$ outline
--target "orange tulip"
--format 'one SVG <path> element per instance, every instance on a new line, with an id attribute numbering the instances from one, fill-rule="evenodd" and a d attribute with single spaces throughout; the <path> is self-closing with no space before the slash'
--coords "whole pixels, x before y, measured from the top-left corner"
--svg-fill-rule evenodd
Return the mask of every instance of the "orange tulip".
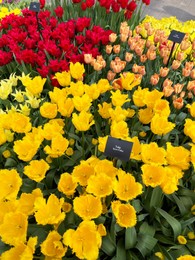
<path id="1" fill-rule="evenodd" d="M 133 56 L 133 54 L 128 52 L 126 52 L 125 55 L 125 59 L 128 63 L 129 62 L 132 60 Z"/>
<path id="2" fill-rule="evenodd" d="M 172 65 L 171 66 L 173 70 L 177 70 L 180 66 L 181 65 L 181 61 L 177 60 L 173 60 Z"/>
<path id="3" fill-rule="evenodd" d="M 195 69 L 193 69 L 190 74 L 190 77 L 193 79 L 195 79 Z"/>
<path id="4" fill-rule="evenodd" d="M 173 82 L 174 81 L 169 80 L 171 79 L 166 78 L 163 83 L 163 87 L 172 86 Z"/>
<path id="5" fill-rule="evenodd" d="M 184 60 L 185 54 L 184 52 L 178 52 L 176 56 L 176 59 L 180 61 Z"/>
<path id="6" fill-rule="evenodd" d="M 159 75 L 155 73 L 155 74 L 151 76 L 150 81 L 150 83 L 154 86 L 158 84 L 159 80 Z"/>
<path id="7" fill-rule="evenodd" d="M 92 54 L 84 54 L 84 59 L 85 63 L 90 64 L 92 60 Z"/>
<path id="8" fill-rule="evenodd" d="M 177 94 L 181 93 L 182 90 L 184 86 L 184 84 L 176 83 L 178 84 L 176 84 L 172 87 L 174 87 L 174 92 Z"/>
<path id="9" fill-rule="evenodd" d="M 112 50 L 112 45 L 106 45 L 106 52 L 107 54 L 111 54 Z"/>
<path id="10" fill-rule="evenodd" d="M 115 78 L 116 74 L 117 73 L 115 73 L 111 70 L 109 70 L 107 74 L 107 78 L 110 82 L 111 81 Z"/>
<path id="11" fill-rule="evenodd" d="M 115 42 L 117 38 L 117 34 L 115 33 L 111 33 L 109 36 L 109 41 L 113 43 L 114 42 Z"/>
<path id="12" fill-rule="evenodd" d="M 186 62 L 185 64 L 185 68 L 191 70 L 192 70 L 194 66 L 194 62 Z"/>
<path id="13" fill-rule="evenodd" d="M 167 76 L 169 72 L 169 68 L 165 67 L 161 67 L 160 70 L 160 76 L 162 77 L 166 77 Z"/>
<path id="14" fill-rule="evenodd" d="M 180 49 L 183 51 L 184 51 L 189 48 L 191 44 L 190 41 L 184 40 L 183 40 L 180 45 Z"/>
<path id="15" fill-rule="evenodd" d="M 156 58 L 156 51 L 150 51 L 150 49 L 149 49 L 146 54 L 147 58 L 150 60 L 155 60 Z"/>
<path id="16" fill-rule="evenodd" d="M 142 75 L 145 75 L 146 73 L 145 66 L 138 66 L 138 73 Z"/>
<path id="17" fill-rule="evenodd" d="M 173 100 L 173 106 L 177 109 L 181 109 L 182 108 L 184 104 L 183 99 L 184 98 L 180 97 Z"/>
<path id="18" fill-rule="evenodd" d="M 145 63 L 147 60 L 147 56 L 144 54 L 143 53 L 140 57 L 140 61 L 143 63 Z"/>
<path id="19" fill-rule="evenodd" d="M 169 86 L 163 87 L 163 92 L 165 97 L 167 97 L 171 96 L 174 91 L 174 89 L 171 85 L 167 85 Z"/>
<path id="20" fill-rule="evenodd" d="M 120 45 L 114 45 L 113 47 L 113 51 L 116 55 L 117 54 L 120 52 Z"/>
<path id="21" fill-rule="evenodd" d="M 186 77 L 190 76 L 191 70 L 189 69 L 183 68 L 182 71 L 182 76 Z"/>

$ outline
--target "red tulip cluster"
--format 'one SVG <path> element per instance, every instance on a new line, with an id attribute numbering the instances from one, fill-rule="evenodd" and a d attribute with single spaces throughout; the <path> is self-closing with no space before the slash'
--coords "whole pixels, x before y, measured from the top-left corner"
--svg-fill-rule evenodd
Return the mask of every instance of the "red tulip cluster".
<path id="1" fill-rule="evenodd" d="M 3 66 L 15 61 L 21 65 L 22 61 L 25 65 L 28 64 L 34 69 L 38 71 L 42 77 L 55 74 L 55 73 L 69 69 L 69 62 L 84 62 L 84 54 L 91 54 L 95 59 L 101 52 L 101 46 L 108 44 L 111 30 L 105 30 L 99 26 L 92 26 L 90 18 L 85 17 L 69 20 L 65 22 L 60 22 L 58 18 L 61 16 L 61 9 L 55 9 L 56 16 L 52 16 L 50 11 L 47 10 L 36 13 L 27 9 L 23 10 L 21 16 L 13 14 L 7 16 L 1 20 L 0 29 L 1 33 L 0 40 L 0 66 Z"/>
<path id="2" fill-rule="evenodd" d="M 140 1 L 138 0 L 98 0 L 100 6 L 106 9 L 106 13 L 107 11 L 108 13 L 112 11 L 116 13 L 120 12 L 123 8 L 126 19 L 130 19 L 133 13 L 137 7 L 139 5 L 136 3 Z M 81 6 L 82 10 L 85 10 L 94 6 L 96 2 L 95 0 L 72 0 L 73 3 L 81 3 Z M 142 3 L 149 5 L 150 4 L 150 0 L 142 0 Z"/>

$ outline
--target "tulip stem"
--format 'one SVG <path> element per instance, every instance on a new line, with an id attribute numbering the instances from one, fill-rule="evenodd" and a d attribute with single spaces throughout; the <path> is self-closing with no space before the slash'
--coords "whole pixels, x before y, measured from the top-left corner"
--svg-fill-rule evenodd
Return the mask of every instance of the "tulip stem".
<path id="1" fill-rule="evenodd" d="M 168 60 L 166 66 L 168 67 L 170 60 L 172 56 L 173 51 L 175 46 L 175 41 L 172 46 Z"/>
<path id="2" fill-rule="evenodd" d="M 82 158 L 85 159 L 85 153 L 84 144 L 85 140 L 84 131 L 82 131 Z"/>

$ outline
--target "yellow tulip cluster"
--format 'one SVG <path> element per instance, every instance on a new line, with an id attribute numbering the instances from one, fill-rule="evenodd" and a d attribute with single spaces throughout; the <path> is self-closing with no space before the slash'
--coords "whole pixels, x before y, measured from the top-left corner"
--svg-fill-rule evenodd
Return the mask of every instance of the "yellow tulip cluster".
<path id="1" fill-rule="evenodd" d="M 1 255 L 1 260 L 7 259 L 19 254 L 25 259 L 32 259 L 38 244 L 42 254 L 49 259 L 61 259 L 69 249 L 80 259 L 98 259 L 99 250 L 102 244 L 102 237 L 107 235 L 105 219 L 108 214 L 112 214 L 114 220 L 122 229 L 136 226 L 139 210 L 137 213 L 132 201 L 140 197 L 149 186 L 153 188 L 160 187 L 165 195 L 171 194 L 178 190 L 179 185 L 186 171 L 195 166 L 194 107 L 194 101 L 184 107 L 185 117 L 178 123 L 176 119 L 179 113 L 173 109 L 163 91 L 155 89 L 143 88 L 140 85 L 142 77 L 130 72 L 123 73 L 111 85 L 107 79 L 102 79 L 90 85 L 83 82 L 85 68 L 81 63 L 70 64 L 70 72 L 56 72 L 55 76 L 61 87 L 47 90 L 46 86 L 47 80 L 38 76 L 32 77 L 23 73 L 20 77 L 12 74 L 9 79 L 2 80 L 0 88 L 6 88 L 8 92 L 1 90 L 0 97 L 3 105 L 0 114 L 0 144 L 5 168 L 0 169 L 0 236 L 3 242 L 12 247 Z M 135 168 L 140 176 L 134 176 L 133 171 L 117 168 L 113 161 L 105 158 L 104 153 L 108 136 L 132 142 L 133 146 L 130 161 L 139 167 Z M 28 226 L 32 220 L 37 226 L 50 227 L 40 242 L 37 235 L 28 236 Z M 178 131 L 187 140 L 184 146 L 178 136 L 178 142 L 171 143 L 177 135 Z M 52 177 L 53 192 L 47 192 L 47 186 Z M 28 182 L 33 183 L 30 192 L 26 192 L 24 187 Z M 69 221 L 72 214 L 74 220 Z M 9 167 L 10 162 L 16 163 Z M 66 228 L 60 231 L 64 224 Z"/>
<path id="2" fill-rule="evenodd" d="M 4 6 L 0 7 L 0 20 L 4 18 L 6 16 L 12 14 L 19 15 L 21 12 L 22 11 L 18 8 L 10 9 Z M 2 4 L 0 1 L 0 6 Z"/>

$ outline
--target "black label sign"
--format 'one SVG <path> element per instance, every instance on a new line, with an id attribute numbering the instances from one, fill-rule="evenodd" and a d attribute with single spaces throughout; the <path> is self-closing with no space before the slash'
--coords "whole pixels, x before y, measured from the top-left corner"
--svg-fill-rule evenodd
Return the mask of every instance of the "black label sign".
<path id="1" fill-rule="evenodd" d="M 109 136 L 107 142 L 104 154 L 111 157 L 115 157 L 119 159 L 124 161 L 128 161 L 130 159 L 130 155 L 133 145 L 133 143 L 128 141 L 122 140 L 115 138 Z"/>
<path id="2" fill-rule="evenodd" d="M 40 3 L 36 2 L 31 2 L 30 5 L 29 10 L 36 12 L 39 12 L 40 10 Z"/>
<path id="3" fill-rule="evenodd" d="M 177 43 L 181 43 L 185 35 L 186 34 L 175 30 L 172 30 L 168 38 L 168 40 L 170 40 Z"/>

